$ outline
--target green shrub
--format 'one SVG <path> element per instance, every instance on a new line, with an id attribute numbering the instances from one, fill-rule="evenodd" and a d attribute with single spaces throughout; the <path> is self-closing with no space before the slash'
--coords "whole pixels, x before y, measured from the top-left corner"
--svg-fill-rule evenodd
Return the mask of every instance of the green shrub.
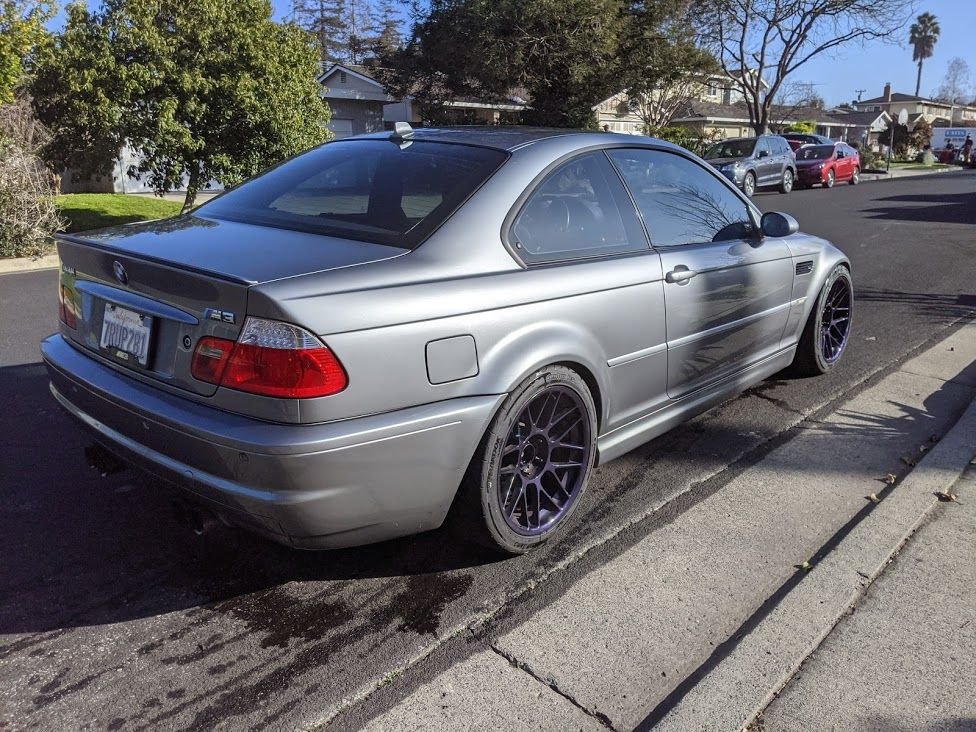
<path id="1" fill-rule="evenodd" d="M 651 129 L 649 135 L 678 145 L 698 155 L 702 155 L 706 149 L 719 139 L 718 135 L 714 133 L 706 134 L 699 130 L 677 126 L 670 126 Z"/>

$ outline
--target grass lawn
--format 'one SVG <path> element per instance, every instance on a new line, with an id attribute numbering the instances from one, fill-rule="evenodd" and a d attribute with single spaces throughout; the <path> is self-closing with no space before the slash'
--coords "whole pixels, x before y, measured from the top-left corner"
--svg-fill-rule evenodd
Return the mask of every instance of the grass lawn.
<path id="1" fill-rule="evenodd" d="M 179 213 L 181 207 L 180 203 L 147 196 L 118 194 L 88 194 L 61 194 L 57 200 L 59 212 L 66 223 L 65 232 L 78 232 L 120 224 L 168 217 Z"/>

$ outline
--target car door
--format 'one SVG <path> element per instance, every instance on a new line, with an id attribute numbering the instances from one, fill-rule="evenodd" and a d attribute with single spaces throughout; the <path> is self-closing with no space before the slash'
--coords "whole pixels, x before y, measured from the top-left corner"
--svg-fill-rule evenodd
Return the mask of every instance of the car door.
<path id="1" fill-rule="evenodd" d="M 561 293 L 548 302 L 535 305 L 531 313 L 540 327 L 557 325 L 566 330 L 568 357 L 571 361 L 573 350 L 588 350 L 595 365 L 603 368 L 610 390 L 603 395 L 607 406 L 607 421 L 600 426 L 609 431 L 655 409 L 668 402 L 664 288 L 659 255 L 651 248 L 632 201 L 618 175 L 602 150 L 586 152 L 559 164 L 527 194 L 506 236 L 511 249 L 528 270 L 519 274 L 519 288 L 527 292 L 544 291 Z"/>
<path id="2" fill-rule="evenodd" d="M 793 275 L 791 254 L 784 239 L 761 238 L 756 230 L 757 213 L 743 197 L 711 170 L 683 155 L 661 150 L 624 148 L 607 151 L 634 198 L 653 247 L 660 253 L 665 282 L 668 395 L 674 399 L 701 389 L 778 353 L 788 314 Z M 633 174 L 636 169 L 648 171 L 638 177 Z"/>
<path id="3" fill-rule="evenodd" d="M 755 155 L 757 162 L 757 181 L 758 185 L 763 186 L 770 185 L 778 182 L 778 165 L 775 157 L 772 153 L 767 137 L 759 137 L 756 144 Z"/>
<path id="4" fill-rule="evenodd" d="M 851 154 L 851 150 L 844 145 L 838 145 L 836 148 L 838 172 L 837 175 L 838 180 L 849 180 L 853 174 L 853 157 Z"/>

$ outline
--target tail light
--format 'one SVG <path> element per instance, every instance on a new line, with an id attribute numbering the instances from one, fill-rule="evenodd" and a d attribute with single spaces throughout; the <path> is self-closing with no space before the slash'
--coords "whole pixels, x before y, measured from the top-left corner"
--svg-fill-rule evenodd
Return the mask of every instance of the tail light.
<path id="1" fill-rule="evenodd" d="M 297 326 L 281 322 L 248 317 L 237 341 L 210 337 L 200 339 L 192 357 L 191 372 L 194 378 L 228 388 L 266 396 L 284 398 L 312 398 L 335 394 L 346 388 L 348 381 L 345 371 L 331 351 L 311 333 Z"/>
<path id="2" fill-rule="evenodd" d="M 77 307 L 71 290 L 63 284 L 59 284 L 59 297 L 58 314 L 60 321 L 64 323 L 69 327 L 73 329 L 77 328 Z"/>

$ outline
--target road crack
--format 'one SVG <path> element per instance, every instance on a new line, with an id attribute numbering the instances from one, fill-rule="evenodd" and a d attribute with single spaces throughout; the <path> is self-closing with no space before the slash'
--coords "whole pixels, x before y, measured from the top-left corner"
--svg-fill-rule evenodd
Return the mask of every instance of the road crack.
<path id="1" fill-rule="evenodd" d="M 530 676 L 541 684 L 545 685 L 561 697 L 567 700 L 586 715 L 596 720 L 605 728 L 611 730 L 616 730 L 609 718 L 605 714 L 588 708 L 575 699 L 572 695 L 561 689 L 555 680 L 543 678 L 528 664 L 492 644 L 488 644 L 488 648 L 506 660 L 509 664 Z"/>

